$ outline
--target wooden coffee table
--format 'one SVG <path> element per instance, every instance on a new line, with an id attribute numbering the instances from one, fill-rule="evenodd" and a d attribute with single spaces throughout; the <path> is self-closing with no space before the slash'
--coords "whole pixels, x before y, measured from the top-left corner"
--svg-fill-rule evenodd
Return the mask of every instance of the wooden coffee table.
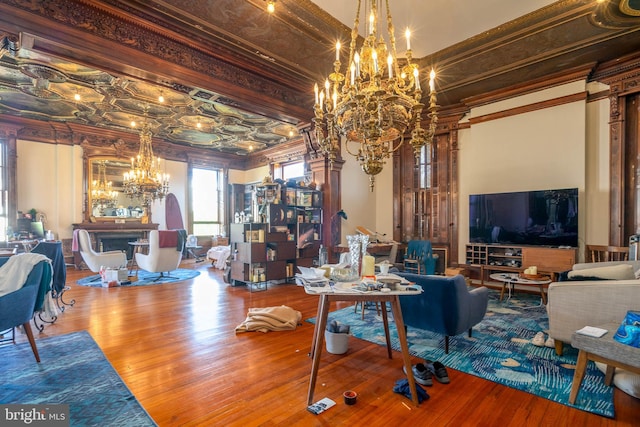
<path id="1" fill-rule="evenodd" d="M 511 297 L 512 292 L 514 289 L 515 285 L 538 286 L 541 297 L 541 305 L 546 305 L 547 301 L 546 294 L 543 288 L 549 285 L 552 281 L 549 276 L 542 276 L 538 279 L 529 279 L 521 277 L 519 273 L 495 273 L 490 275 L 491 280 L 502 282 L 502 287 L 500 297 L 501 302 L 503 299 L 505 288 L 508 288 L 508 295 L 507 302 Z"/>

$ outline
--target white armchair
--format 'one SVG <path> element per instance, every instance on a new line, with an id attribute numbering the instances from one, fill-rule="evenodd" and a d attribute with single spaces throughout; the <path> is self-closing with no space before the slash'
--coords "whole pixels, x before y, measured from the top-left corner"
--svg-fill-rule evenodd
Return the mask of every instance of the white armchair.
<path id="1" fill-rule="evenodd" d="M 78 229 L 77 233 L 78 249 L 85 263 L 90 270 L 95 273 L 101 272 L 100 271 L 101 266 L 112 268 L 117 268 L 127 266 L 126 252 L 121 251 L 96 252 L 92 247 L 89 233 L 83 229 Z"/>
<path id="2" fill-rule="evenodd" d="M 151 230 L 148 235 L 149 245 L 148 254 L 138 253 L 135 254 L 137 265 L 142 269 L 152 273 L 156 272 L 161 273 L 157 280 L 164 276 L 164 272 L 169 272 L 178 268 L 182 257 L 182 251 L 184 247 L 184 241 L 177 230 L 160 231 L 156 230 Z"/>

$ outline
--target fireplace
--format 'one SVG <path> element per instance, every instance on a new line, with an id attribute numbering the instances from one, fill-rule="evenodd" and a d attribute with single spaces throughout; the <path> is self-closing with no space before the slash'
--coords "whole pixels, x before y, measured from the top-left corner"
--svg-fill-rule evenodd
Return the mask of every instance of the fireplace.
<path id="1" fill-rule="evenodd" d="M 127 255 L 127 259 L 131 259 L 135 248 L 127 243 L 141 239 L 147 239 L 149 230 L 156 230 L 159 224 L 147 223 L 143 224 L 138 221 L 127 221 L 123 223 L 107 222 L 97 222 L 72 224 L 74 231 L 77 229 L 84 229 L 89 232 L 94 250 L 99 251 L 121 250 L 125 251 Z M 82 258 L 79 252 L 73 252 L 74 264 L 77 269 L 80 269 L 83 262 Z"/>
<path id="2" fill-rule="evenodd" d="M 118 250 L 124 250 L 127 254 L 127 259 L 131 259 L 133 255 L 133 246 L 129 245 L 128 242 L 132 242 L 145 237 L 145 232 L 111 233 L 107 232 L 105 233 L 95 233 L 96 239 L 97 251 L 104 252 Z"/>

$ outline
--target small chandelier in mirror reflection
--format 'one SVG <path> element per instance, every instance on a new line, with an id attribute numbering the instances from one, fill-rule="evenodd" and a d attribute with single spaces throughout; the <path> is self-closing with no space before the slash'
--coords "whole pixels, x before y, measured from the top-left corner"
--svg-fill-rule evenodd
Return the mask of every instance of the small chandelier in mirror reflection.
<path id="1" fill-rule="evenodd" d="M 359 0 L 356 13 L 346 68 L 341 70 L 340 41 L 336 45 L 336 56 L 333 65 L 334 71 L 327 77 L 322 88 L 315 84 L 314 124 L 316 140 L 321 150 L 332 166 L 340 151 L 341 137 L 346 138 L 345 150 L 357 159 L 364 172 L 370 176 L 370 190 L 374 190 L 375 176 L 381 172 L 386 161 L 404 142 L 405 134 L 411 133 L 411 143 L 417 162 L 423 146 L 432 143 L 438 121 L 435 84 L 435 71 L 431 70 L 429 80 L 428 129 L 421 128 L 422 114 L 425 106 L 422 102 L 422 92 L 419 67 L 413 61 L 410 40 L 411 35 L 408 29 L 405 34 L 407 46 L 406 59 L 398 61 L 394 32 L 388 0 L 386 2 L 387 40 L 378 31 L 378 9 L 376 0 L 368 0 L 369 8 L 367 34 L 362 45 L 358 48 L 358 29 L 361 5 Z M 350 147 L 353 143 L 357 147 L 353 152 Z"/>
<path id="2" fill-rule="evenodd" d="M 118 192 L 113 190 L 111 181 L 107 181 L 106 174 L 106 161 L 100 161 L 98 164 L 98 179 L 92 181 L 92 190 L 91 192 L 92 208 L 98 208 L 102 214 L 106 208 L 116 208 L 118 197 Z"/>

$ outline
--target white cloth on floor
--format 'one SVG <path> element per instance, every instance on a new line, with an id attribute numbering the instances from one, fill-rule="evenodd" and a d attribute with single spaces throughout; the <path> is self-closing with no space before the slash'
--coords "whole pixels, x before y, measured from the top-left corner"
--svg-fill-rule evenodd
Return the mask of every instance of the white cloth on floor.
<path id="1" fill-rule="evenodd" d="M 256 331 L 263 332 L 274 331 L 295 330 L 302 317 L 301 313 L 287 306 L 282 305 L 278 307 L 256 308 L 250 308 L 247 317 L 244 322 L 239 325 L 235 328 L 235 333 L 242 332 Z"/>
<path id="2" fill-rule="evenodd" d="M 219 269 L 225 269 L 227 260 L 230 255 L 230 246 L 214 246 L 207 251 L 207 258 L 212 260 L 212 264 L 215 260 L 214 266 Z"/>

